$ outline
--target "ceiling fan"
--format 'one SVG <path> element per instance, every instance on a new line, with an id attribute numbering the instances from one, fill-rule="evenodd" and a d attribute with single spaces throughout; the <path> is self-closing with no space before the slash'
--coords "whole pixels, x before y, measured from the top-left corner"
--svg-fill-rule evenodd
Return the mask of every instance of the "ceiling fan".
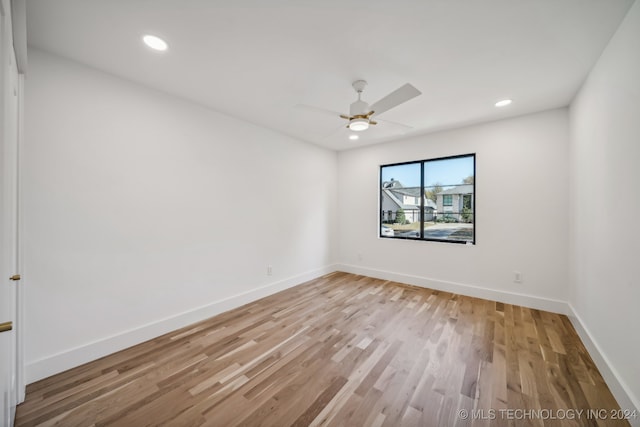
<path id="1" fill-rule="evenodd" d="M 380 119 L 379 115 L 422 94 L 421 92 L 412 85 L 408 83 L 402 86 L 371 105 L 361 99 L 362 93 L 367 85 L 367 82 L 363 80 L 357 80 L 351 84 L 358 95 L 358 99 L 350 105 L 349 114 L 342 114 L 338 112 L 317 107 L 302 104 L 298 104 L 294 107 L 309 111 L 315 114 L 322 114 L 327 117 L 344 119 L 348 121 L 346 128 L 352 131 L 359 132 L 366 130 L 371 126 L 379 123 L 386 128 L 399 130 L 402 134 L 413 127 L 387 120 Z M 355 133 L 350 135 L 350 139 L 356 139 L 359 137 Z M 335 134 L 337 129 L 325 136 L 325 138 Z M 339 129 L 344 129 L 345 127 L 341 125 Z"/>
<path id="2" fill-rule="evenodd" d="M 420 91 L 408 83 L 400 87 L 378 101 L 370 105 L 366 102 L 362 100 L 362 93 L 367 85 L 367 82 L 363 80 L 356 80 L 352 85 L 358 95 L 358 100 L 351 104 L 349 108 L 349 114 L 343 114 L 333 111 L 307 105 L 298 104 L 296 107 L 333 117 L 339 117 L 349 121 L 346 127 L 352 131 L 359 132 L 366 130 L 371 126 L 375 125 L 379 122 L 387 126 L 406 131 L 412 127 L 402 124 L 378 119 L 379 115 L 422 94 Z"/>
<path id="3" fill-rule="evenodd" d="M 361 99 L 361 96 L 367 84 L 365 80 L 356 80 L 352 85 L 358 96 L 358 99 L 350 105 L 349 115 L 344 114 L 340 114 L 339 117 L 348 120 L 347 128 L 353 131 L 359 132 L 368 129 L 370 125 L 375 125 L 378 123 L 371 117 L 376 117 L 385 112 L 395 107 L 408 101 L 421 94 L 421 92 L 409 83 L 402 86 L 371 105 Z"/>

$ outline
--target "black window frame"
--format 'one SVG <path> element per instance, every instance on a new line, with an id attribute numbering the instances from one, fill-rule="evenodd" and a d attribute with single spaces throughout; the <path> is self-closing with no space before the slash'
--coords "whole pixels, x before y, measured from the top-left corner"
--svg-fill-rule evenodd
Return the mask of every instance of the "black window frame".
<path id="1" fill-rule="evenodd" d="M 473 245 L 477 245 L 476 224 L 476 207 L 477 203 L 476 190 L 476 153 L 465 154 L 411 161 L 379 165 L 379 195 L 378 218 L 378 237 L 385 239 L 410 240 L 418 241 L 437 242 L 461 244 Z M 471 241 L 467 240 L 442 239 L 430 238 L 424 236 L 424 225 L 425 197 L 425 186 L 424 184 L 425 164 L 429 162 L 455 159 L 466 157 L 472 157 L 473 161 L 473 192 L 472 213 L 473 235 Z M 419 220 L 421 224 L 420 229 L 419 236 L 415 237 L 409 236 L 382 236 L 382 226 L 384 213 L 382 209 L 383 197 L 383 187 L 382 170 L 386 167 L 409 165 L 412 164 L 420 164 L 420 191 L 421 189 Z M 438 215 L 445 213 L 438 212 Z"/>

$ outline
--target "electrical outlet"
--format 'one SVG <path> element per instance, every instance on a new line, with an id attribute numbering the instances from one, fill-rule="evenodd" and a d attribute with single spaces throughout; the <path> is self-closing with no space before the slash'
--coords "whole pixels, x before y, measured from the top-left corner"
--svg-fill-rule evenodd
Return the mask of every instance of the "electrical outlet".
<path id="1" fill-rule="evenodd" d="M 268 265 L 267 268 L 267 275 L 270 276 L 271 276 L 273 272 L 272 270 L 272 266 L 270 265 Z"/>
<path id="2" fill-rule="evenodd" d="M 514 271 L 514 283 L 522 283 L 522 276 L 521 272 L 517 271 Z"/>

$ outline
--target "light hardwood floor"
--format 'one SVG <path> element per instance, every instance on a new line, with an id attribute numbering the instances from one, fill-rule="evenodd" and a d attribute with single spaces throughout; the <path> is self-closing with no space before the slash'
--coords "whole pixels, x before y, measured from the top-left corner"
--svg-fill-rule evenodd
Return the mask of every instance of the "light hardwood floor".
<path id="1" fill-rule="evenodd" d="M 458 425 L 555 426 L 629 425 L 584 414 L 574 420 L 559 420 L 564 410 L 617 409 L 617 404 L 566 316 L 562 315 L 343 273 L 334 273 L 28 386 L 26 401 L 17 408 L 16 426 L 222 426 L 454 426 Z"/>

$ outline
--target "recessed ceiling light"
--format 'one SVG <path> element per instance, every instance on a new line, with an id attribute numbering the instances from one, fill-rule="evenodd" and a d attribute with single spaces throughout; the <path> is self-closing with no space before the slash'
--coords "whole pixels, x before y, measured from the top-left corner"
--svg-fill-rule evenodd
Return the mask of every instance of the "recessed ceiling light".
<path id="1" fill-rule="evenodd" d="M 512 103 L 512 100 L 508 99 L 504 99 L 504 100 L 499 101 L 495 103 L 496 108 L 497 107 L 501 107 L 506 106 Z"/>
<path id="2" fill-rule="evenodd" d="M 358 140 L 359 138 L 359 136 L 354 134 L 350 134 L 352 135 L 349 135 L 349 139 L 352 140 Z"/>
<path id="3" fill-rule="evenodd" d="M 143 38 L 144 43 L 151 48 L 155 50 L 162 51 L 163 51 L 167 50 L 168 46 L 166 42 L 160 38 L 156 36 L 150 35 L 145 35 Z"/>

